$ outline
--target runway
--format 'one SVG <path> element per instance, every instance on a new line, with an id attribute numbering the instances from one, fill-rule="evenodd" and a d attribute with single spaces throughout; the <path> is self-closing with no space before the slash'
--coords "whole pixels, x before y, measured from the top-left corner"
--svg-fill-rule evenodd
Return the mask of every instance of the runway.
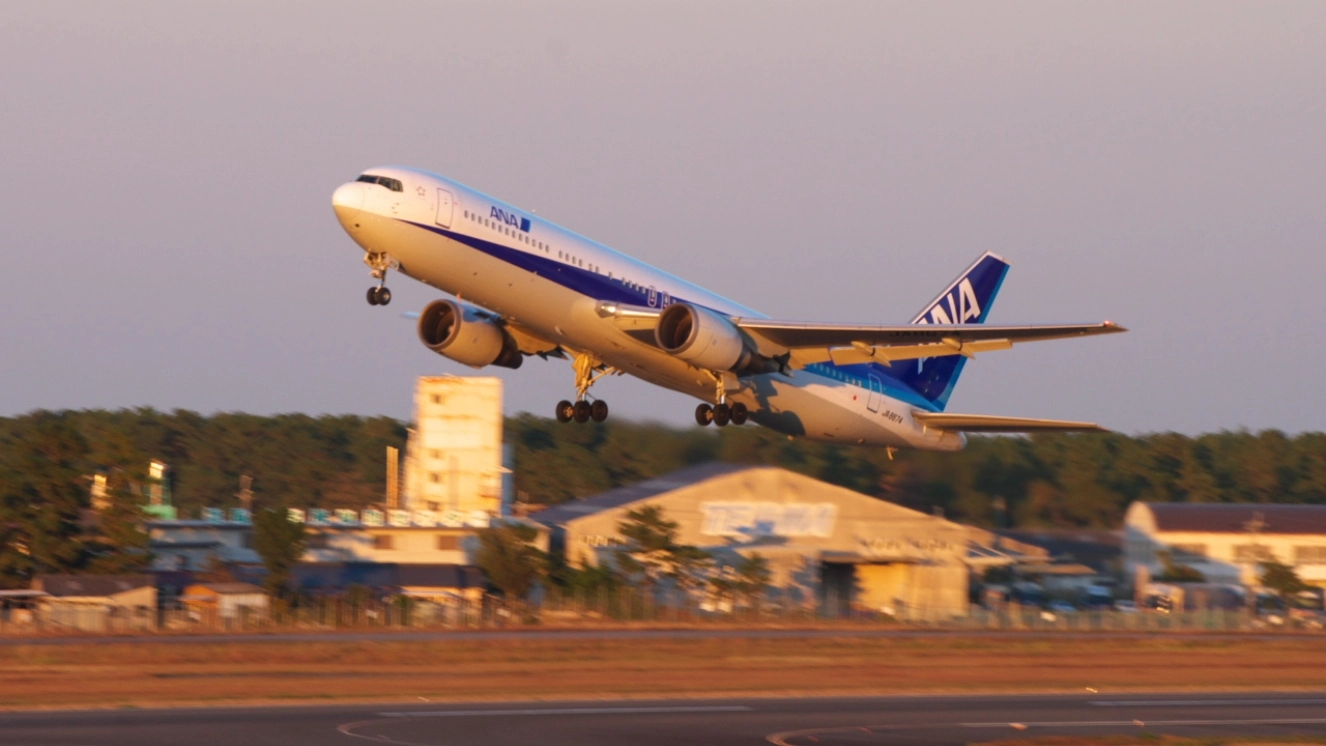
<path id="1" fill-rule="evenodd" d="M 852 637 L 875 638 L 1024 638 L 1044 636 L 1054 639 L 1147 639 L 1262 640 L 1291 639 L 1295 637 L 1319 637 L 1320 633 L 1289 631 L 1254 632 L 1240 631 L 1158 630 L 1022 630 L 879 628 L 860 627 L 748 628 L 699 627 L 664 629 L 510 629 L 506 630 L 346 631 L 276 633 L 258 632 L 235 634 L 127 634 L 31 636 L 0 636 L 0 646 L 44 646 L 74 644 L 118 645 L 123 644 L 178 644 L 331 642 L 555 640 L 668 640 L 830 638 Z"/>
<path id="2" fill-rule="evenodd" d="M 880 746 L 892 744 L 959 744 L 1017 737 L 1080 734 L 1108 735 L 1144 732 L 1194 736 L 1243 735 L 1262 737 L 1326 734 L 1326 694 L 1305 693 L 1116 695 L 1089 693 L 1079 696 L 986 696 L 553 702 L 445 705 L 422 702 L 408 706 L 381 705 L 0 713 L 0 743 L 29 746 L 135 746 L 189 744 L 193 746 L 299 746 L 372 743 L 412 746 L 475 746 L 501 744 L 552 746 L 673 746 L 680 744 L 807 746 Z"/>

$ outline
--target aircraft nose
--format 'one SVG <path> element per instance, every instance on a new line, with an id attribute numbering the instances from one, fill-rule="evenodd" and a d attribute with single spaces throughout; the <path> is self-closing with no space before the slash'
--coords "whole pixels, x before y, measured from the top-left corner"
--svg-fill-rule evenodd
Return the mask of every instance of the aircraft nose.
<path id="1" fill-rule="evenodd" d="M 364 199 L 364 184 L 357 182 L 349 182 L 342 185 L 335 190 L 332 196 L 332 205 L 338 219 L 346 230 L 350 230 L 353 225 L 353 221 L 358 215 L 362 207 Z"/>

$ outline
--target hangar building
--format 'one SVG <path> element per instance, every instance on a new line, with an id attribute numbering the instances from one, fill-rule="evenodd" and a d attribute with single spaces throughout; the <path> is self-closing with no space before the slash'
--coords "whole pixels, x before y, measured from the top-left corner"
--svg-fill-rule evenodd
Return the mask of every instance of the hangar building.
<path id="1" fill-rule="evenodd" d="M 549 527 L 551 551 L 561 552 L 573 567 L 611 562 L 616 548 L 624 544 L 617 527 L 629 511 L 648 505 L 659 505 L 667 519 L 679 523 L 677 541 L 702 548 L 721 561 L 757 553 L 768 559 L 772 573 L 770 595 L 773 600 L 817 607 L 824 613 L 835 614 L 851 609 L 869 609 L 902 616 L 962 616 L 968 612 L 970 575 L 990 566 L 1046 557 L 1042 550 L 779 468 L 711 463 L 701 465 L 530 515 L 530 519 Z"/>

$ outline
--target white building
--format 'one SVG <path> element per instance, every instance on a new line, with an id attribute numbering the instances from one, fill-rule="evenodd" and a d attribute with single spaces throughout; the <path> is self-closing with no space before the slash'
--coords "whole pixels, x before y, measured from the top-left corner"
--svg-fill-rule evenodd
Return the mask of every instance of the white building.
<path id="1" fill-rule="evenodd" d="M 1208 504 L 1156 503 L 1133 502 L 1125 515 L 1124 562 L 1126 571 L 1134 578 L 1143 566 L 1153 577 L 1164 572 L 1166 556 L 1174 565 L 1186 565 L 1202 573 L 1208 582 L 1256 585 L 1263 561 L 1273 561 L 1292 566 L 1303 581 L 1326 588 L 1326 505 Z"/>
<path id="2" fill-rule="evenodd" d="M 445 564 L 468 565 L 477 546 L 474 527 L 422 525 L 423 521 L 404 520 L 402 525 L 366 525 L 358 523 L 306 523 L 307 549 L 300 561 L 308 563 L 336 563 L 357 562 L 411 564 Z M 202 571 L 215 561 L 228 564 L 257 565 L 262 561 L 253 547 L 253 529 L 251 523 L 236 521 L 175 520 L 148 522 L 149 548 L 153 555 L 153 569 L 160 571 Z"/>
<path id="3" fill-rule="evenodd" d="M 419 377 L 416 385 L 414 423 L 406 448 L 402 508 L 433 511 L 450 524 L 469 523 L 503 515 L 509 471 L 503 444 L 502 382 L 497 377 Z"/>

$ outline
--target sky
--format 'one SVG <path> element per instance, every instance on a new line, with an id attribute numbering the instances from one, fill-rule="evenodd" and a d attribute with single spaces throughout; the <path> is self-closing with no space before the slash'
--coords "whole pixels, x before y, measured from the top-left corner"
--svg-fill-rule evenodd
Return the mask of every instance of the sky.
<path id="1" fill-rule="evenodd" d="M 0 253 L 8 278 L 0 297 L 0 416 L 44 409 L 148 407 L 169 410 L 378 414 L 408 419 L 415 376 L 474 372 L 425 350 L 401 312 L 422 308 L 437 292 L 396 275 L 390 309 L 367 306 L 368 270 L 329 207 L 333 188 L 374 165 L 408 164 L 446 175 L 778 318 L 903 324 L 981 252 L 994 251 L 1013 263 L 990 323 L 1121 322 L 1129 334 L 1031 345 L 983 355 L 967 367 L 948 411 L 1093 420 L 1126 433 L 1276 428 L 1292 432 L 1326 430 L 1326 334 L 1317 324 L 1326 259 L 1326 3 L 542 2 L 9 2 L 0 25 Z M 507 411 L 547 415 L 575 390 L 568 362 L 531 360 L 504 378 Z M 595 386 L 617 417 L 691 423 L 692 399 L 626 377 Z"/>

